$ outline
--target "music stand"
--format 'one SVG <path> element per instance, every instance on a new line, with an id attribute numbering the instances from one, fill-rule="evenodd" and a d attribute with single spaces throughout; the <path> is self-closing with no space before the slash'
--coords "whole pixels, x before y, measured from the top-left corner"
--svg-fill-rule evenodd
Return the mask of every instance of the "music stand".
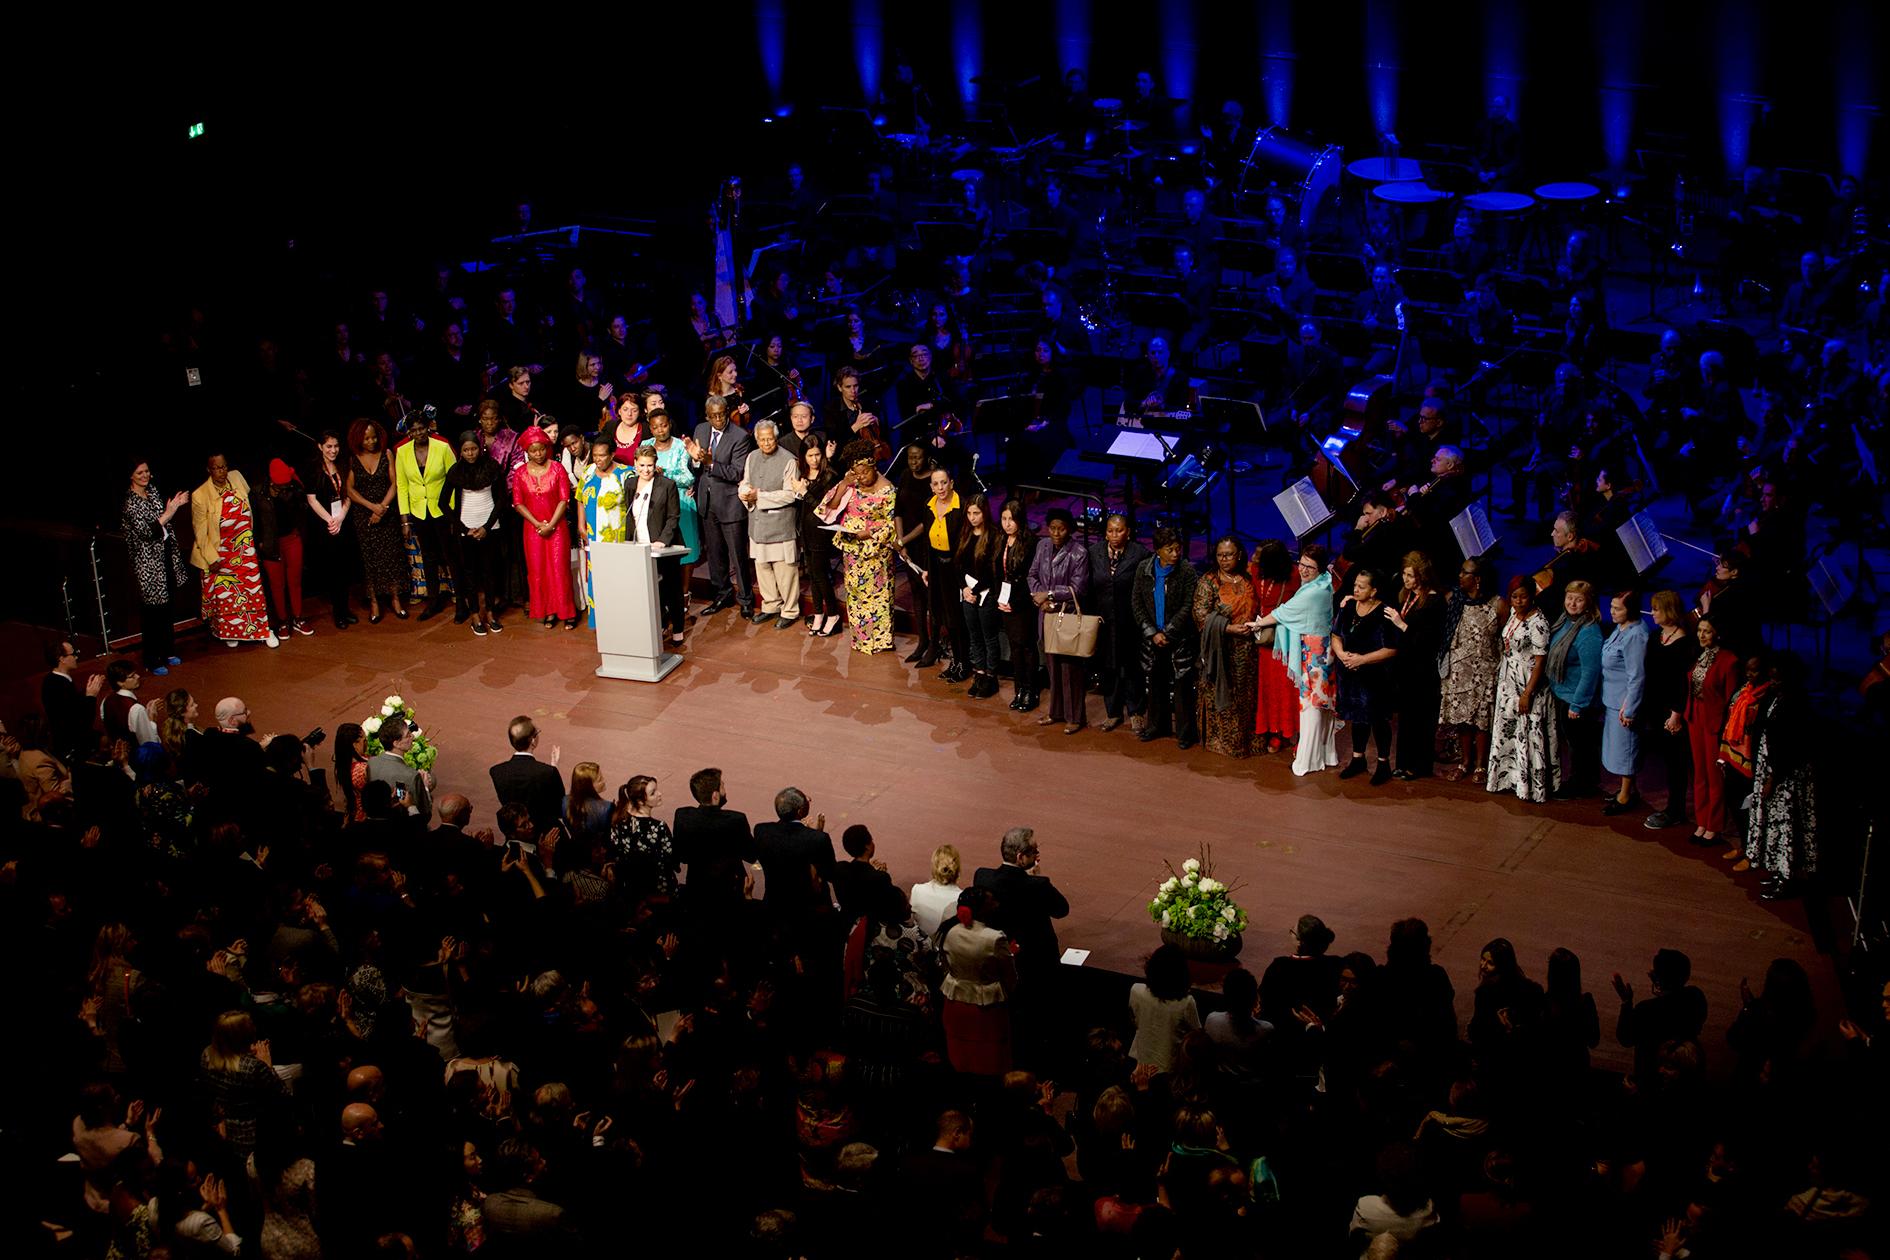
<path id="1" fill-rule="evenodd" d="M 1250 400 L 1202 395 L 1197 397 L 1196 419 L 1215 431 L 1225 431 L 1231 440 L 1238 434 L 1249 434 L 1257 441 L 1268 431 L 1265 416 L 1259 404 Z"/>
<path id="2" fill-rule="evenodd" d="M 1669 555 L 1667 544 L 1656 523 L 1649 514 L 1644 511 L 1637 513 L 1616 529 L 1616 534 L 1638 576 L 1646 576 L 1666 561 Z"/>
<path id="3" fill-rule="evenodd" d="M 1500 538 L 1493 532 L 1483 505 L 1473 502 L 1450 521 L 1450 527 L 1458 546 L 1466 558 L 1481 556 L 1492 550 L 1498 545 Z"/>
<path id="4" fill-rule="evenodd" d="M 1337 513 L 1320 494 L 1309 477 L 1303 477 L 1273 496 L 1273 502 L 1296 539 L 1303 540 L 1329 525 L 1337 517 Z"/>
<path id="5" fill-rule="evenodd" d="M 1038 397 L 1029 393 L 994 396 L 977 401 L 973 409 L 971 428 L 974 433 L 988 432 L 1008 438 L 1024 430 L 1037 419 Z"/>

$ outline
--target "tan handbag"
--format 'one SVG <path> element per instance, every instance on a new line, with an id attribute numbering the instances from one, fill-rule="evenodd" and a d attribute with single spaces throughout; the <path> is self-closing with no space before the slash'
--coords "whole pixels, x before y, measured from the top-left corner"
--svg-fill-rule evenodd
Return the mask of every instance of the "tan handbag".
<path id="1" fill-rule="evenodd" d="M 1043 629 L 1044 649 L 1046 653 L 1084 658 L 1093 657 L 1102 620 L 1100 616 L 1082 614 L 1078 603 L 1073 596 L 1071 603 L 1075 611 L 1071 613 L 1045 611 Z"/>

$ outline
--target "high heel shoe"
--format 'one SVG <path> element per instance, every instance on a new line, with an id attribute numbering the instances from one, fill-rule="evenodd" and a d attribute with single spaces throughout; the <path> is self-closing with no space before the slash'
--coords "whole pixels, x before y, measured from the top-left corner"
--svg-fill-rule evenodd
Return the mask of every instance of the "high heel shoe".
<path id="1" fill-rule="evenodd" d="M 832 637 L 840 632 L 843 627 L 843 621 L 840 615 L 835 614 L 828 617 L 828 624 L 820 631 L 820 637 Z"/>
<path id="2" fill-rule="evenodd" d="M 409 615 L 405 607 L 397 605 L 393 610 L 396 618 L 403 621 L 408 619 Z"/>
<path id="3" fill-rule="evenodd" d="M 1613 817 L 1632 811 L 1640 807 L 1641 801 L 1637 793 L 1624 802 L 1617 797 L 1611 797 L 1603 806 L 1601 811 L 1604 816 Z"/>

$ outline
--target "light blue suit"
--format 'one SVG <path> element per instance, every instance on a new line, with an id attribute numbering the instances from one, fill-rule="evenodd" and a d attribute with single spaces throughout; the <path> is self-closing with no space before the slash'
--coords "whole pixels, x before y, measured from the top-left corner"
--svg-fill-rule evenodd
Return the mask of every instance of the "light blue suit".
<path id="1" fill-rule="evenodd" d="M 1646 652 L 1650 635 L 1646 622 L 1638 618 L 1625 626 L 1617 626 L 1603 643 L 1601 651 L 1601 701 L 1603 706 L 1601 759 L 1605 771 L 1620 775 L 1632 775 L 1638 772 L 1641 762 L 1641 752 L 1637 728 L 1622 725 L 1619 719 L 1623 712 L 1631 719 L 1637 717 L 1644 689 Z"/>

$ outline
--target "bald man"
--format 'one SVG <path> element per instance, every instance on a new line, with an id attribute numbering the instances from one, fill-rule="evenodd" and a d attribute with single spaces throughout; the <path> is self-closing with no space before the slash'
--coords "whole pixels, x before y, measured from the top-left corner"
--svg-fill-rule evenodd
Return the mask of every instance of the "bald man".
<path id="1" fill-rule="evenodd" d="M 185 773 L 187 778 L 204 783 L 211 792 L 204 806 L 212 822 L 236 822 L 251 831 L 260 820 L 256 790 L 263 781 L 265 762 L 262 747 L 253 737 L 254 730 L 248 705 L 239 697 L 231 696 L 218 701 L 215 709 L 216 727 L 192 742 L 196 755 Z"/>
<path id="2" fill-rule="evenodd" d="M 417 855 L 422 875 L 432 887 L 439 888 L 449 872 L 458 876 L 462 884 L 469 888 L 477 887 L 491 874 L 496 872 L 497 854 L 494 834 L 489 827 L 474 832 L 470 830 L 473 813 L 470 800 L 461 793 L 449 793 L 437 802 L 441 825 L 429 832 L 427 842 Z"/>
<path id="3" fill-rule="evenodd" d="M 351 1101 L 340 1112 L 341 1143 L 318 1162 L 316 1174 L 324 1182 L 324 1202 L 335 1204 L 335 1210 L 324 1212 L 322 1231 L 324 1254 L 359 1256 L 372 1254 L 374 1242 L 381 1234 L 414 1228 L 410 1177 L 404 1177 L 396 1153 L 390 1149 L 377 1109 L 367 1102 Z M 352 1072 L 348 1078 L 351 1090 L 355 1080 Z"/>
<path id="4" fill-rule="evenodd" d="M 371 1114 L 375 1115 L 378 1123 L 378 1114 L 372 1109 L 383 1100 L 385 1093 L 385 1078 L 380 1068 L 370 1065 L 362 1065 L 351 1070 L 346 1079 L 346 1091 L 349 1097 L 366 1106 Z M 344 1110 L 343 1124 L 345 1136 L 348 1126 L 348 1108 Z"/>

